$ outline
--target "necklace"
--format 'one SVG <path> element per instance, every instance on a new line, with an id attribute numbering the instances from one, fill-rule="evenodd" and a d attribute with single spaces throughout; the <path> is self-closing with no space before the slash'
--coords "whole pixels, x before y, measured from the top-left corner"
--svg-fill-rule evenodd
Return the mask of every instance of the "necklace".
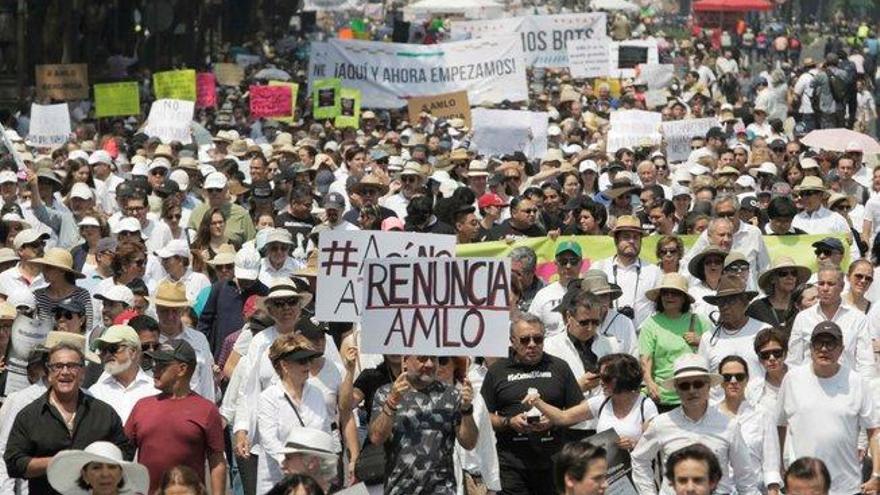
<path id="1" fill-rule="evenodd" d="M 71 413 L 69 413 L 60 406 L 55 400 L 50 398 L 50 402 L 58 411 L 61 415 L 67 429 L 71 432 L 73 431 L 75 421 L 77 412 L 75 410 Z"/>

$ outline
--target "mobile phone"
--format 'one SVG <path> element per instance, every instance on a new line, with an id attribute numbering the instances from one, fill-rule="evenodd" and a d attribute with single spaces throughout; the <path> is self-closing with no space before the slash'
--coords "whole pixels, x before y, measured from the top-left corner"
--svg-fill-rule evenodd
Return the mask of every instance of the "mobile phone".
<path id="1" fill-rule="evenodd" d="M 527 423 L 530 424 L 536 424 L 540 422 L 540 416 L 538 415 L 527 415 Z"/>

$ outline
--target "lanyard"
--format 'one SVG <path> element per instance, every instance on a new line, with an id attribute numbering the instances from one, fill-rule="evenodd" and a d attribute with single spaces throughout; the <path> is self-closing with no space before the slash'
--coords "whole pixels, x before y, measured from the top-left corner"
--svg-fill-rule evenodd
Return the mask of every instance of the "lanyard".
<path id="1" fill-rule="evenodd" d="M 640 259 L 637 259 L 636 268 L 636 273 L 637 275 L 633 293 L 632 307 L 634 312 L 636 303 L 640 277 L 641 263 Z M 612 259 L 612 272 L 613 270 L 614 283 L 619 286 L 618 279 L 618 266 L 616 263 L 616 254 Z M 618 306 L 618 301 L 615 301 L 615 310 Z"/>
<path id="2" fill-rule="evenodd" d="M 306 427 L 299 413 L 297 408 L 286 392 L 284 392 L 284 396 L 290 406 L 291 406 L 295 413 L 302 427 Z"/>

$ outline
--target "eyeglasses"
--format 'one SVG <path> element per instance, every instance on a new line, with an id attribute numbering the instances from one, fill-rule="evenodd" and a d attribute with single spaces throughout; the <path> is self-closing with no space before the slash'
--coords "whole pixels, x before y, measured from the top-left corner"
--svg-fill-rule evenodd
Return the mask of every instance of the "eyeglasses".
<path id="1" fill-rule="evenodd" d="M 704 380 L 693 380 L 695 381 L 677 382 L 675 384 L 675 388 L 681 391 L 686 392 L 692 389 L 699 390 L 706 386 L 707 382 Z"/>
<path id="2" fill-rule="evenodd" d="M 769 349 L 771 350 L 760 351 L 758 354 L 760 359 L 765 361 L 771 358 L 777 359 L 777 360 L 781 359 L 784 353 L 783 349 Z"/>
<path id="3" fill-rule="evenodd" d="M 557 264 L 564 267 L 567 266 L 580 266 L 582 260 L 578 258 L 557 258 Z"/>
<path id="4" fill-rule="evenodd" d="M 166 216 L 166 219 L 173 220 L 179 220 L 183 217 L 182 216 L 181 214 L 170 214 Z"/>
<path id="5" fill-rule="evenodd" d="M 816 249 L 814 252 L 817 257 L 830 256 L 835 252 L 829 249 Z"/>
<path id="6" fill-rule="evenodd" d="M 735 216 L 736 215 L 736 211 L 727 211 L 723 212 L 716 212 L 716 217 L 719 218 L 731 218 Z"/>
<path id="7" fill-rule="evenodd" d="M 372 188 L 366 188 L 368 189 L 363 189 L 361 192 L 361 196 L 375 196 L 379 194 L 379 190 Z"/>
<path id="8" fill-rule="evenodd" d="M 108 354 L 112 355 L 118 353 L 120 349 L 124 347 L 118 344 L 109 344 L 101 347 L 100 350 L 100 354 Z"/>
<path id="9" fill-rule="evenodd" d="M 271 305 L 277 308 L 286 307 L 295 307 L 299 305 L 299 300 L 295 298 L 288 298 L 284 299 L 277 299 L 271 301 Z"/>
<path id="10" fill-rule="evenodd" d="M 661 256 L 672 255 L 677 255 L 678 253 L 678 249 L 674 248 L 670 249 L 662 249 L 660 250 L 660 254 Z"/>
<path id="11" fill-rule="evenodd" d="M 724 271 L 726 272 L 735 273 L 742 273 L 748 271 L 750 267 L 746 264 L 747 265 L 734 265 L 726 267 Z"/>
<path id="12" fill-rule="evenodd" d="M 147 342 L 141 344 L 141 348 L 142 352 L 152 351 L 157 350 L 160 348 L 161 344 L 158 342 Z"/>
<path id="13" fill-rule="evenodd" d="M 72 311 L 63 310 L 65 311 L 56 311 L 54 317 L 55 315 L 55 319 L 57 319 L 61 318 L 69 320 L 74 318 L 74 316 L 81 317 L 82 315 L 78 313 L 70 312 Z"/>
<path id="14" fill-rule="evenodd" d="M 722 373 L 721 375 L 725 383 L 733 382 L 735 378 L 736 382 L 742 382 L 746 380 L 749 376 L 745 373 Z"/>
<path id="15" fill-rule="evenodd" d="M 815 195 L 821 194 L 821 192 L 820 191 L 810 190 L 805 190 L 807 191 L 802 191 L 799 193 L 800 197 L 809 197 Z"/>
<path id="16" fill-rule="evenodd" d="M 821 349 L 832 351 L 838 348 L 840 344 L 836 341 L 824 340 L 819 340 L 811 342 L 811 347 L 818 350 L 823 350 Z"/>
<path id="17" fill-rule="evenodd" d="M 847 204 L 838 204 L 833 206 L 832 206 L 831 210 L 834 211 L 850 211 L 852 208 Z"/>
<path id="18" fill-rule="evenodd" d="M 584 319 L 582 320 L 575 320 L 581 327 L 588 328 L 593 328 L 601 326 L 602 321 L 598 319 Z"/>
<path id="19" fill-rule="evenodd" d="M 129 206 L 125 207 L 125 211 L 128 212 L 136 212 L 144 210 L 147 207 L 143 205 L 139 205 L 141 206 Z"/>
<path id="20" fill-rule="evenodd" d="M 797 271 L 795 270 L 781 270 L 777 272 L 777 277 L 781 278 L 786 277 L 797 277 Z"/>
<path id="21" fill-rule="evenodd" d="M 79 362 L 68 362 L 66 363 L 50 363 L 46 366 L 51 372 L 59 373 L 66 369 L 67 370 L 77 372 L 83 367 L 83 363 Z"/>
<path id="22" fill-rule="evenodd" d="M 655 165 L 655 167 L 658 171 L 661 170 L 667 170 L 668 168 L 668 166 L 666 165 Z"/>
<path id="23" fill-rule="evenodd" d="M 519 343 L 524 346 L 527 346 L 530 342 L 534 342 L 537 345 L 542 345 L 544 341 L 544 335 L 538 335 L 536 336 L 524 336 L 519 338 Z"/>
<path id="24" fill-rule="evenodd" d="M 857 280 L 861 281 L 872 282 L 874 278 L 870 275 L 860 274 L 854 274 L 853 277 Z"/>

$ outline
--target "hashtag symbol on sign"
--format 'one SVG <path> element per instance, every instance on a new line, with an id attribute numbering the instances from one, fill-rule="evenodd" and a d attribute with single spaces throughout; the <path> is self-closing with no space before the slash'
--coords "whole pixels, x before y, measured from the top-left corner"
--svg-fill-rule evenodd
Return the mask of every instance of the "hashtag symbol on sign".
<path id="1" fill-rule="evenodd" d="M 329 261 L 322 262 L 321 266 L 326 269 L 326 275 L 330 275 L 333 267 L 337 266 L 342 268 L 342 276 L 346 277 L 348 268 L 356 268 L 357 264 L 355 261 L 350 261 L 350 255 L 354 254 L 357 250 L 353 247 L 351 241 L 346 241 L 344 247 L 340 247 L 338 241 L 333 241 L 330 247 L 323 248 L 322 251 L 329 254 Z M 340 256 L 341 260 L 337 260 L 337 253 L 341 253 Z"/>

